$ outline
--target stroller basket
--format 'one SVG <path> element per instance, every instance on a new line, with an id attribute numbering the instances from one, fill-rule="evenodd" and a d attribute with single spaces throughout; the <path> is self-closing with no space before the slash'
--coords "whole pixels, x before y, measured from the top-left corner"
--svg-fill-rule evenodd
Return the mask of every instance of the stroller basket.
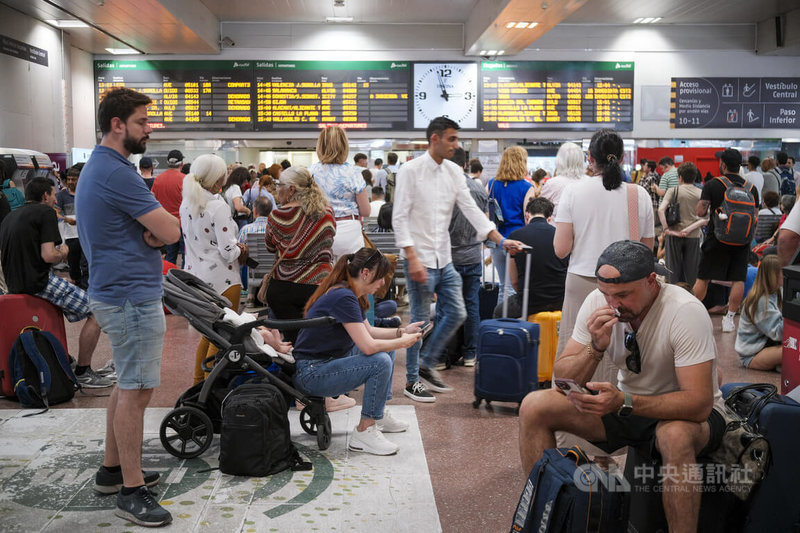
<path id="1" fill-rule="evenodd" d="M 325 412 L 324 399 L 306 396 L 278 377 L 266 370 L 275 360 L 257 348 L 250 336 L 253 329 L 261 326 L 283 330 L 294 330 L 303 328 L 327 326 L 336 322 L 332 317 L 291 320 L 278 320 L 265 317 L 237 326 L 222 321 L 224 310 L 232 305 L 229 301 L 215 292 L 211 286 L 186 271 L 174 268 L 166 275 L 163 286 L 163 303 L 173 314 L 186 318 L 190 324 L 219 349 L 214 366 L 201 386 L 195 386 L 182 394 L 173 410 L 162 421 L 160 432 L 161 441 L 167 451 L 179 458 L 191 458 L 201 455 L 212 443 L 214 430 L 219 428 L 219 413 L 219 402 L 215 402 L 215 385 L 219 380 L 226 388 L 232 374 L 251 371 L 305 405 L 300 417 L 301 425 L 307 433 L 316 434 L 319 447 L 323 450 L 330 446 L 331 429 L 329 415 Z"/>

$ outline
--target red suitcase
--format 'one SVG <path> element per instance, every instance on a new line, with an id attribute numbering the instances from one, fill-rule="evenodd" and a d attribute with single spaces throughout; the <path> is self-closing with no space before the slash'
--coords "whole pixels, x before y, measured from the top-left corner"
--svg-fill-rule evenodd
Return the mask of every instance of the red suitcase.
<path id="1" fill-rule="evenodd" d="M 9 356 L 11 349 L 19 334 L 25 327 L 32 326 L 52 333 L 62 344 L 68 353 L 64 318 L 60 309 L 46 300 L 28 294 L 7 294 L 0 296 L 0 347 L 0 391 L 2 395 L 14 397 L 14 390 L 10 375 Z"/>

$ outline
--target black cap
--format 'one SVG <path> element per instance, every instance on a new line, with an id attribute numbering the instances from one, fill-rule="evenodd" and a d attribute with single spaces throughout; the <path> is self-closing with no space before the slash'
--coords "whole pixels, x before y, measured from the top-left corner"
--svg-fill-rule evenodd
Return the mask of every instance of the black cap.
<path id="1" fill-rule="evenodd" d="M 733 171 L 737 171 L 742 163 L 742 158 L 741 154 L 738 150 L 731 148 L 726 148 L 725 150 L 716 152 L 715 157 L 723 162 L 729 170 Z"/>
<path id="2" fill-rule="evenodd" d="M 153 162 L 151 158 L 147 157 L 142 157 L 139 162 L 139 168 L 142 169 L 149 169 L 153 168 Z"/>
<path id="3" fill-rule="evenodd" d="M 604 250 L 598 259 L 595 274 L 597 279 L 605 283 L 621 284 L 638 280 L 647 277 L 650 273 L 655 272 L 659 275 L 666 276 L 669 272 L 665 267 L 657 262 L 651 249 L 640 241 L 623 240 L 612 243 Z M 599 269 L 604 265 L 612 266 L 620 272 L 620 276 L 613 278 L 604 278 L 598 274 Z"/>
<path id="4" fill-rule="evenodd" d="M 173 165 L 183 161 L 184 157 L 182 153 L 178 150 L 171 150 L 168 154 L 167 158 L 167 162 Z"/>

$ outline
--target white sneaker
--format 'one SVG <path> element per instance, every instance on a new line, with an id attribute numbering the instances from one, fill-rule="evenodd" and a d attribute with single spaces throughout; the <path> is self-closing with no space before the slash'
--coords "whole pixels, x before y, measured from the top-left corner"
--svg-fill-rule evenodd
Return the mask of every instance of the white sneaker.
<path id="1" fill-rule="evenodd" d="M 376 421 L 376 425 L 382 433 L 396 433 L 405 432 L 410 425 L 406 422 L 395 419 L 388 410 L 385 410 L 383 419 Z"/>
<path id="2" fill-rule="evenodd" d="M 348 447 L 350 450 L 364 452 L 376 455 L 392 455 L 398 452 L 399 446 L 387 440 L 376 425 L 372 425 L 362 432 L 358 431 L 357 428 L 353 430 Z"/>
<path id="3" fill-rule="evenodd" d="M 722 332 L 734 332 L 736 329 L 733 316 L 725 315 L 722 320 L 722 325 L 721 323 Z"/>

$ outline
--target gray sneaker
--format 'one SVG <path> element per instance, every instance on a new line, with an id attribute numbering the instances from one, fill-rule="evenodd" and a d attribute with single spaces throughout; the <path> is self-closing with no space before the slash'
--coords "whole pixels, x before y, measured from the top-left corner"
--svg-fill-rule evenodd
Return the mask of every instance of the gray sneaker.
<path id="1" fill-rule="evenodd" d="M 111 359 L 101 368 L 95 371 L 96 374 L 102 377 L 106 377 L 116 381 L 117 376 L 113 359 Z"/>
<path id="2" fill-rule="evenodd" d="M 135 492 L 129 495 L 125 495 L 120 491 L 117 495 L 117 506 L 114 512 L 115 515 L 141 526 L 150 527 L 159 527 L 168 524 L 172 521 L 172 515 L 158 503 L 156 499 L 147 487 L 143 486 L 138 488 Z"/>
<path id="3" fill-rule="evenodd" d="M 108 495 L 118 493 L 123 486 L 123 478 L 121 470 L 116 472 L 112 472 L 102 466 L 96 472 L 94 490 L 101 494 Z M 145 486 L 150 487 L 158 484 L 161 475 L 157 472 L 151 471 L 142 471 Z"/>
<path id="4" fill-rule="evenodd" d="M 79 385 L 84 388 L 106 388 L 114 385 L 114 381 L 106 377 L 99 376 L 93 369 L 89 368 L 81 375 L 76 376 Z"/>

